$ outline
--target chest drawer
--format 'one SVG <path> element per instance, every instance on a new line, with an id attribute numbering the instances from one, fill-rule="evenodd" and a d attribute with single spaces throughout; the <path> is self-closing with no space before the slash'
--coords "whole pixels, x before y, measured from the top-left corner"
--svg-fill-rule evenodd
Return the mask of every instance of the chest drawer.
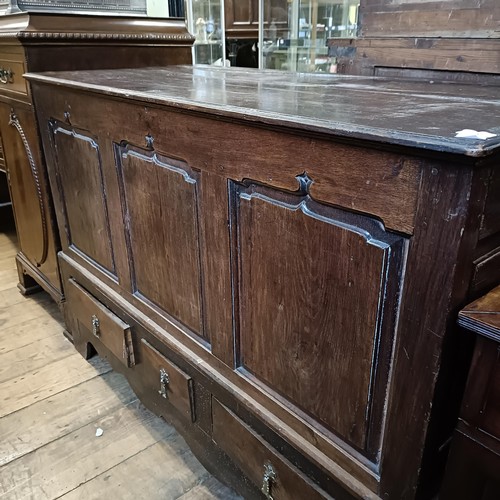
<path id="1" fill-rule="evenodd" d="M 122 320 L 85 290 L 73 278 L 67 281 L 66 293 L 67 297 L 67 306 L 77 325 L 78 331 L 73 333 L 78 334 L 86 338 L 87 340 L 92 339 L 92 343 L 98 348 L 100 343 L 107 348 L 114 356 L 126 366 L 130 367 L 135 365 L 135 357 L 130 326 Z"/>
<path id="2" fill-rule="evenodd" d="M 0 54 L 0 94 L 4 92 L 27 95 L 27 83 L 23 76 L 26 71 L 24 63 L 14 55 L 4 54 Z"/>
<path id="3" fill-rule="evenodd" d="M 167 402 L 169 403 L 194 422 L 196 418 L 194 408 L 193 379 L 165 357 L 143 338 L 140 345 L 141 353 L 141 364 L 143 368 L 142 378 L 145 388 L 152 397 L 153 402 L 157 407 L 157 413 L 162 414 L 162 407 L 165 407 Z"/>
<path id="4" fill-rule="evenodd" d="M 213 398 L 212 410 L 213 420 L 213 439 L 230 457 L 253 483 L 260 488 L 265 498 L 277 500 L 296 498 L 312 500 L 328 498 L 332 498 L 321 490 L 304 475 L 269 445 L 234 414 Z"/>

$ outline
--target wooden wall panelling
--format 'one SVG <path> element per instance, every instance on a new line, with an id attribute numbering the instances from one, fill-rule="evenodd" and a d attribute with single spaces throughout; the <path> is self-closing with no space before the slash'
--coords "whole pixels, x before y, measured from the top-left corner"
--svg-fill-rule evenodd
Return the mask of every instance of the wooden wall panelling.
<path id="1" fill-rule="evenodd" d="M 403 36 L 391 38 L 362 38 L 349 40 L 335 39 L 329 39 L 329 54 L 338 58 L 338 67 L 339 73 L 366 75 L 375 75 L 377 67 L 388 68 L 400 68 L 434 70 L 442 70 L 443 74 L 430 75 L 429 79 L 437 80 L 441 78 L 460 79 L 461 75 L 447 75 L 446 72 L 475 72 L 484 73 L 488 75 L 500 73 L 500 39 L 452 38 L 436 38 Z M 413 76 L 407 72 L 398 76 Z"/>
<path id="2" fill-rule="evenodd" d="M 500 18 L 500 7 L 495 0 L 483 0 L 479 2 L 472 0 L 379 0 L 374 2 L 370 1 L 361 2 L 361 17 L 360 24 L 362 37 L 440 37 L 487 38 L 500 37 L 498 22 Z"/>

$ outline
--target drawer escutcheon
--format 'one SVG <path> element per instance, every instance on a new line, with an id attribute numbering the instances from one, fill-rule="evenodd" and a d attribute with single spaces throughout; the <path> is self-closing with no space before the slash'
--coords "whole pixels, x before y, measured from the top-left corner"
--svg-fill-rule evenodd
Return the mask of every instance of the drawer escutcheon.
<path id="1" fill-rule="evenodd" d="M 160 368 L 160 389 L 158 392 L 163 398 L 168 399 L 167 392 L 167 387 L 170 382 L 170 379 L 168 374 L 164 368 Z"/>
<path id="2" fill-rule="evenodd" d="M 272 484 L 276 481 L 277 477 L 276 471 L 270 462 L 264 463 L 264 470 L 263 481 L 261 490 L 267 500 L 274 500 L 271 494 L 271 490 Z"/>
<path id="3" fill-rule="evenodd" d="M 95 337 L 99 338 L 100 336 L 100 324 L 99 319 L 96 315 L 92 315 L 91 321 L 92 329 L 92 333 Z"/>

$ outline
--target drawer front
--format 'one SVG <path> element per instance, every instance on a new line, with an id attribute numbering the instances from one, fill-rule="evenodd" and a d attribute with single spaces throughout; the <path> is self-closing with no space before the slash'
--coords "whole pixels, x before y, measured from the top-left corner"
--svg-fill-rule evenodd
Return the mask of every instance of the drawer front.
<path id="1" fill-rule="evenodd" d="M 151 388 L 155 396 L 155 401 L 160 408 L 164 403 L 168 402 L 183 414 L 189 418 L 194 422 L 196 419 L 194 408 L 194 401 L 193 382 L 192 378 L 180 369 L 149 344 L 146 340 L 142 339 L 141 344 L 141 362 L 144 366 L 144 383 L 146 387 Z"/>
<path id="2" fill-rule="evenodd" d="M 260 488 L 265 498 L 277 500 L 281 499 L 300 498 L 311 500 L 316 499 L 331 498 L 277 452 L 273 449 L 259 436 L 229 410 L 213 398 L 212 412 L 213 418 L 213 439 L 230 457 L 254 484 Z"/>
<path id="3" fill-rule="evenodd" d="M 93 334 L 90 339 L 97 348 L 100 343 L 110 350 L 112 354 L 126 366 L 130 367 L 135 365 L 135 359 L 130 326 L 124 322 L 106 307 L 85 290 L 78 283 L 70 278 L 67 282 L 66 292 L 68 307 L 71 315 L 74 317 L 78 324 L 79 334 L 85 335 L 82 328 Z"/>
<path id="4" fill-rule="evenodd" d="M 20 61 L 16 61 L 14 57 L 4 56 L 0 58 L 0 93 L 3 91 L 13 92 L 25 95 L 27 95 L 27 83 L 23 76 L 26 71 L 25 68 L 24 63 Z"/>

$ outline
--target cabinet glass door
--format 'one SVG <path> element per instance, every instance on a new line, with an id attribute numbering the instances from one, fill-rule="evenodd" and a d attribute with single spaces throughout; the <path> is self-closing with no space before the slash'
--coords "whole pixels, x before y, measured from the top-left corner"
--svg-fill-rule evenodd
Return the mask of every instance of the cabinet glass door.
<path id="1" fill-rule="evenodd" d="M 209 64 L 224 65 L 225 57 L 224 22 L 224 7 L 223 0 L 187 0 L 187 24 L 189 32 L 196 38 L 193 47 L 193 64 Z"/>
<path id="2" fill-rule="evenodd" d="M 269 69 L 277 69 L 304 72 L 336 72 L 336 61 L 329 58 L 328 53 L 327 40 L 334 37 L 343 38 L 351 38 L 356 36 L 359 4 L 359 0 L 288 0 L 284 6 L 283 0 L 263 0 L 260 24 L 261 67 Z M 287 25 L 277 21 L 284 17 L 284 7 L 286 11 Z"/>

